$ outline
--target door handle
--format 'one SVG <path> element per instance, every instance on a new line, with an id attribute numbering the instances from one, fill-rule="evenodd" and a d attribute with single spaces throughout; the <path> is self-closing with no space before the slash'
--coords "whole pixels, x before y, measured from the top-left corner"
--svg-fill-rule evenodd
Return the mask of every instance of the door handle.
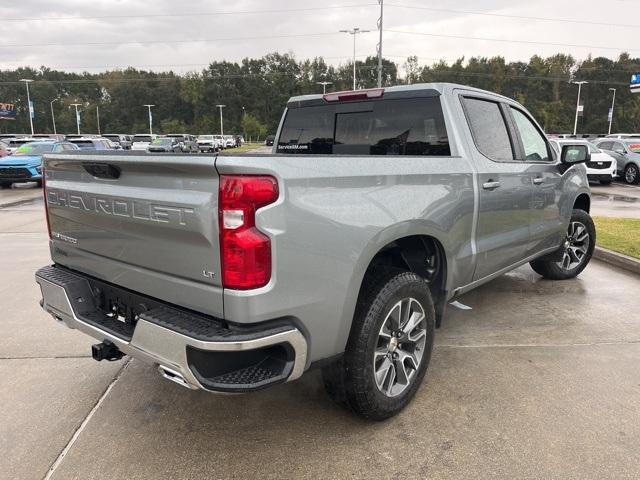
<path id="1" fill-rule="evenodd" d="M 498 188 L 499 186 L 500 188 L 500 182 L 498 181 L 489 180 L 488 182 L 483 183 L 482 187 L 486 190 L 493 190 Z"/>
<path id="2" fill-rule="evenodd" d="M 536 185 L 540 185 L 544 183 L 544 178 L 538 177 L 533 179 L 533 184 Z"/>

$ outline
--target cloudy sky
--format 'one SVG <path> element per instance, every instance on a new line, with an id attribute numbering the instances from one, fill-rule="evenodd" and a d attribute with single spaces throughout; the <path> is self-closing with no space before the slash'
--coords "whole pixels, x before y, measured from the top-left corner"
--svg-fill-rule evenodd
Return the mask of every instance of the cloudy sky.
<path id="1" fill-rule="evenodd" d="M 246 56 L 257 57 L 273 51 L 291 52 L 299 59 L 321 55 L 334 64 L 345 63 L 352 56 L 352 38 L 337 31 L 356 27 L 373 30 L 358 36 L 357 55 L 374 55 L 377 41 L 376 22 L 379 12 L 376 0 L 352 0 L 317 2 L 286 0 L 239 0 L 234 2 L 219 0 L 55 0 L 3 0 L 0 5 L 3 35 L 0 44 L 0 68 L 47 65 L 52 68 L 94 71 L 130 66 L 159 70 L 171 69 L 182 72 L 200 69 L 213 60 L 239 60 Z M 411 0 L 385 0 L 384 37 L 384 55 L 401 64 L 408 55 L 417 55 L 422 63 L 432 63 L 439 59 L 451 60 L 460 57 L 501 55 L 510 60 L 525 60 L 534 54 L 569 53 L 580 59 L 590 55 L 614 58 L 623 50 L 640 57 L 639 35 L 640 31 L 640 0 L 459 0 L 455 2 Z"/>

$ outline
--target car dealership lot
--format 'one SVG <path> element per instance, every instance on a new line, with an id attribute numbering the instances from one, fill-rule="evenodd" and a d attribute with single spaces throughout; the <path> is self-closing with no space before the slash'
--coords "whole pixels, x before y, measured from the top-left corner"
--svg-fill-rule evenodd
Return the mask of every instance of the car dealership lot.
<path id="1" fill-rule="evenodd" d="M 0 370 L 4 381 L 0 396 L 0 446 L 3 452 L 0 469 L 7 478 L 43 478 L 53 466 L 52 478 L 311 478 L 517 477 L 556 478 L 636 478 L 640 467 L 640 323 L 637 298 L 640 278 L 594 261 L 576 281 L 556 282 L 541 280 L 527 265 L 458 299 L 469 311 L 451 305 L 436 338 L 432 367 L 414 402 L 400 416 L 383 423 L 367 423 L 343 411 L 326 397 L 317 372 L 310 372 L 299 381 L 246 396 L 221 396 L 187 390 L 161 378 L 153 367 L 137 362 L 97 363 L 90 358 L 90 338 L 58 325 L 38 307 L 39 291 L 33 280 L 33 271 L 49 262 L 42 201 L 38 189 L 0 190 L 0 231 L 0 286 L 4 316 L 0 326 Z M 623 197 L 634 198 L 635 186 Z M 601 203 L 595 195 L 594 208 Z"/>

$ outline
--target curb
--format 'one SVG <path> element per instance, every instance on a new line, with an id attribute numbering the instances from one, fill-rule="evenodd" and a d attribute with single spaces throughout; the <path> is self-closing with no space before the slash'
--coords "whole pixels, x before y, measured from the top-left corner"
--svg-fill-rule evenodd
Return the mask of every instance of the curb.
<path id="1" fill-rule="evenodd" d="M 640 275 L 640 260 L 634 258 L 608 249 L 596 246 L 593 256 L 595 258 L 609 264 L 626 270 L 634 273 Z"/>

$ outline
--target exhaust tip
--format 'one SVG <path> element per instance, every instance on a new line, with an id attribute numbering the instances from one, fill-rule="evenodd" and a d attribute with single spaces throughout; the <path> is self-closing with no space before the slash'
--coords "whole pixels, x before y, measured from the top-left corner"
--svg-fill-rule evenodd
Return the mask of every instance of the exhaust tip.
<path id="1" fill-rule="evenodd" d="M 182 374 L 176 371 L 162 365 L 158 365 L 158 369 L 162 377 L 189 389 L 197 389 L 189 383 L 187 381 Z"/>

